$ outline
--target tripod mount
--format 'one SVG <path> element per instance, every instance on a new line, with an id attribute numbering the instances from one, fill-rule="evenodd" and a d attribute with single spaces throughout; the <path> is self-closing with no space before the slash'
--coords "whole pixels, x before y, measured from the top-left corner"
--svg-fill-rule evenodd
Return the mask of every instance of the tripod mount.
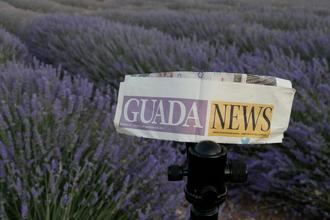
<path id="1" fill-rule="evenodd" d="M 185 165 L 172 165 L 168 167 L 168 181 L 182 181 L 185 175 L 187 178 L 187 182 L 184 190 L 186 199 L 191 204 L 190 219 L 193 220 L 214 220 L 218 219 L 219 206 L 225 201 L 227 194 L 227 188 L 226 183 L 243 183 L 247 181 L 247 168 L 246 164 L 240 161 L 227 159 L 227 150 L 225 146 L 211 141 L 203 141 L 196 144 L 192 143 L 186 143 L 187 160 Z"/>

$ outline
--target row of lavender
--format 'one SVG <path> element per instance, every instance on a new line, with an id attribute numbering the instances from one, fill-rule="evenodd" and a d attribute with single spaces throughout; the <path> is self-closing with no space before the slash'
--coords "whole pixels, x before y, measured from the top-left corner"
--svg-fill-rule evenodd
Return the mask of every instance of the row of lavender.
<path id="1" fill-rule="evenodd" d="M 173 163 L 182 163 L 183 156 L 168 143 L 121 136 L 117 135 L 112 123 L 115 97 L 109 88 L 97 89 L 94 84 L 77 74 L 73 78 L 63 71 L 32 60 L 25 47 L 18 38 L 0 28 L 0 171 L 0 219 L 114 219 L 151 218 L 174 219 L 178 208 L 183 200 L 180 184 L 168 185 L 165 177 L 167 166 Z M 10 60 L 16 60 L 14 62 L 3 64 Z"/>
<path id="2" fill-rule="evenodd" d="M 82 80 L 78 75 L 88 78 L 101 88 L 108 84 L 116 88 L 124 74 L 172 70 L 174 69 L 242 72 L 274 75 L 292 80 L 297 91 L 290 128 L 287 133 L 283 146 L 271 146 L 235 148 L 239 156 L 249 161 L 252 176 L 247 193 L 265 195 L 255 199 L 270 199 L 294 208 L 301 213 L 316 217 L 328 217 L 330 212 L 328 197 L 330 188 L 329 135 L 329 95 L 330 91 L 329 82 L 328 53 L 324 45 L 329 39 L 326 30 L 314 29 L 309 26 L 300 31 L 289 32 L 268 30 L 262 26 L 252 32 L 243 32 L 244 28 L 235 23 L 232 29 L 213 28 L 210 22 L 216 15 L 186 16 L 179 14 L 171 20 L 170 16 L 160 16 L 165 22 L 157 21 L 152 25 L 174 36 L 168 35 L 158 31 L 120 24 L 93 17 L 51 16 L 37 20 L 23 32 L 22 37 L 32 54 L 42 61 L 56 66 L 60 65 L 74 75 L 77 81 Z M 48 175 L 50 179 L 60 160 L 64 164 L 61 173 L 75 164 L 68 159 L 80 154 L 80 170 L 86 166 L 89 174 L 95 178 L 102 174 L 95 172 L 103 169 L 105 173 L 118 172 L 109 178 L 109 183 L 123 180 L 127 172 L 134 176 L 133 168 L 140 169 L 147 163 L 159 163 L 155 176 L 148 177 L 149 170 L 137 177 L 126 180 L 129 187 L 117 188 L 116 192 L 123 191 L 127 192 L 114 197 L 126 199 L 121 208 L 129 206 L 134 209 L 142 208 L 140 215 L 148 210 L 143 199 L 150 200 L 150 213 L 165 218 L 165 213 L 178 205 L 181 199 L 166 197 L 181 189 L 169 187 L 164 178 L 165 166 L 174 160 L 180 159 L 180 155 L 166 145 L 158 149 L 159 142 L 152 143 L 141 140 L 135 145 L 130 144 L 131 139 L 115 135 L 111 124 L 107 134 L 95 132 L 104 126 L 102 118 L 89 120 L 92 115 L 112 114 L 110 107 L 102 107 L 84 116 L 78 111 L 76 116 L 72 110 L 75 102 L 73 97 L 81 96 L 87 100 L 103 98 L 110 100 L 103 106 L 110 106 L 115 100 L 111 92 L 99 93 L 86 94 L 76 89 L 68 77 L 64 77 L 54 69 L 38 65 L 33 69 L 15 65 L 2 70 L 4 78 L 1 82 L 3 99 L 16 100 L 5 104 L 13 114 L 12 118 L 29 118 L 31 125 L 15 123 L 11 126 L 7 109 L 2 110 L 4 117 L 2 131 L 2 149 L 15 149 L 12 158 L 6 150 L 3 157 L 7 156 L 5 168 L 19 176 L 15 170 L 19 170 L 23 174 L 35 175 L 31 168 L 11 168 L 11 161 L 21 160 L 20 147 L 25 146 L 25 137 L 37 138 L 35 144 L 32 140 L 27 142 L 37 149 L 46 144 L 37 144 L 38 136 L 52 146 L 43 150 L 58 148 L 64 159 L 59 159 L 55 151 L 49 151 L 49 160 L 34 162 L 26 160 L 27 166 L 38 167 Z M 80 193 L 70 191 L 69 187 L 79 178 L 79 167 L 71 175 L 60 175 L 54 192 L 42 189 L 45 180 L 37 179 L 27 184 L 23 191 L 19 191 L 20 180 L 6 178 L 13 186 L 8 196 L 16 196 L 16 206 L 22 209 L 38 203 L 27 196 L 34 194 L 30 184 L 39 183 L 40 199 L 56 198 L 57 202 L 66 196 L 69 189 L 72 198 L 87 193 L 88 182 L 82 183 Z M 89 190 L 98 196 L 87 195 L 71 200 L 70 211 L 50 203 L 48 214 L 60 213 L 86 215 L 77 211 L 83 197 L 98 198 L 98 207 L 103 210 L 105 198 L 99 197 L 107 187 L 98 185 Z M 37 109 L 23 116 L 14 110 L 17 106 L 24 105 L 22 95 L 27 89 L 36 88 L 25 100 L 40 99 L 42 112 L 41 127 L 36 120 L 39 135 L 33 133 L 34 119 Z M 111 150 L 108 161 L 115 161 L 105 168 L 91 156 L 97 151 L 98 147 L 92 148 L 89 144 Z M 78 139 L 87 136 L 85 140 L 77 141 L 58 136 L 61 131 L 70 138 L 74 136 L 65 129 L 71 130 L 71 125 L 83 123 L 94 128 L 90 131 L 82 125 L 76 130 Z M 36 77 L 30 77 L 27 84 L 19 84 L 22 72 Z M 46 82 L 36 85 L 41 73 L 50 75 Z M 45 91 L 47 87 L 64 83 L 51 93 Z M 86 102 L 86 109 L 94 109 L 95 102 Z M 116 168 L 119 161 L 133 167 Z M 37 206 L 28 210 L 31 215 L 40 210 Z M 15 137 L 16 132 L 12 129 L 24 129 L 18 132 L 26 135 Z M 112 149 L 120 151 L 122 156 L 113 156 Z M 59 138 L 51 140 L 52 128 Z M 187 25 L 193 21 L 200 21 L 196 27 Z M 135 184 L 140 185 L 135 192 L 129 193 Z M 221 17 L 213 23 L 231 20 Z M 54 123 L 54 116 L 62 119 L 59 124 Z M 276 40 L 273 45 L 269 45 L 269 36 Z M 55 146 L 55 140 L 63 140 L 60 146 Z M 217 42 L 220 36 L 225 36 L 227 40 Z M 132 21 L 139 21 L 138 15 L 134 15 Z M 146 183 L 141 183 L 139 178 L 146 179 Z M 153 15 L 148 21 L 158 19 Z M 61 108 L 65 113 L 55 113 Z M 160 191 L 165 198 L 159 199 Z M 176 34 L 173 29 L 183 31 Z M 319 32 L 325 33 L 320 39 Z M 61 94 L 61 86 L 66 91 Z M 145 158 L 139 162 L 135 158 Z M 14 137 L 19 140 L 10 142 Z M 86 135 L 86 132 L 98 133 Z M 159 179 L 155 177 L 162 172 Z M 288 48 L 292 42 L 294 47 Z M 65 147 L 72 146 L 72 150 Z M 133 194 L 136 198 L 129 198 Z"/>
<path id="3" fill-rule="evenodd" d="M 124 10 L 118 10 L 99 12 L 96 14 L 111 20 L 142 26 L 146 28 L 155 28 L 178 38 L 195 38 L 202 41 L 207 41 L 216 47 L 224 45 L 235 45 L 243 52 L 254 51 L 258 49 L 269 51 L 270 45 L 282 50 L 288 55 L 293 54 L 299 54 L 302 59 L 310 60 L 316 57 L 330 59 L 330 49 L 323 46 L 329 44 L 330 22 L 330 16 L 322 17 L 311 14 L 308 16 L 302 11 L 295 12 L 285 11 L 263 10 L 246 8 L 239 10 L 228 10 L 208 12 L 193 11 L 187 12 L 159 11 L 147 11 L 143 12 Z"/>

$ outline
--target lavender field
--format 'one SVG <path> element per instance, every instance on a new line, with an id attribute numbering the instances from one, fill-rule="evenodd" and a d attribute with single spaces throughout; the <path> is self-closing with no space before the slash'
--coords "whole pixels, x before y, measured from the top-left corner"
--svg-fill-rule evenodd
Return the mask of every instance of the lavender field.
<path id="1" fill-rule="evenodd" d="M 291 80 L 296 93 L 289 127 L 282 144 L 264 145 L 232 145 L 228 146 L 230 158 L 238 158 L 248 163 L 249 179 L 247 184 L 229 186 L 229 195 L 220 219 L 330 219 L 330 2 L 326 0 L 253 0 L 249 1 L 239 0 L 145 0 L 0 0 L 0 219 L 80 220 L 135 219 L 189 219 L 189 205 L 185 202 L 183 190 L 184 182 L 167 182 L 167 166 L 176 163 L 183 163 L 185 156 L 182 152 L 184 144 L 131 137 L 117 134 L 113 124 L 119 82 L 128 74 L 146 73 L 178 70 L 199 71 L 235 72 L 275 76 Z"/>

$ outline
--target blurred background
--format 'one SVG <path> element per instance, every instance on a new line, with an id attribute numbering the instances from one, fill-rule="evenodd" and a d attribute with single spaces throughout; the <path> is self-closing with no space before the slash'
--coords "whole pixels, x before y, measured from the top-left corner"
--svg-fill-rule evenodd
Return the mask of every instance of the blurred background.
<path id="1" fill-rule="evenodd" d="M 228 145 L 230 158 L 246 161 L 249 169 L 249 183 L 242 185 L 230 185 L 228 199 L 219 218 L 226 219 L 330 219 L 330 73 L 329 69 L 330 53 L 330 2 L 326 0 L 202 0 L 145 0 L 0 0 L 0 219 L 188 219 L 189 205 L 185 201 L 183 191 L 184 183 L 167 182 L 167 165 L 184 162 L 183 144 L 132 137 L 117 134 L 112 124 L 119 83 L 126 74 L 133 74 L 181 70 L 192 71 L 215 71 L 270 75 L 291 80 L 296 93 L 289 127 L 282 144 L 264 145 Z"/>

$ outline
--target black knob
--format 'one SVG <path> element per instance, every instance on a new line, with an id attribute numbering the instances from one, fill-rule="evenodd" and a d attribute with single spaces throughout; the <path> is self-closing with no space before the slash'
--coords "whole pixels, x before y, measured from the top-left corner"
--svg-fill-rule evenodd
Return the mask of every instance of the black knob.
<path id="1" fill-rule="evenodd" d="M 183 168 L 181 166 L 177 165 L 172 165 L 168 167 L 168 181 L 178 181 L 183 180 L 184 172 Z"/>
<path id="2" fill-rule="evenodd" d="M 240 161 L 236 160 L 232 161 L 230 161 L 229 166 L 230 172 L 230 176 L 229 178 L 230 182 L 235 183 L 242 183 L 246 182 L 248 177 L 248 173 L 246 164 Z"/>

